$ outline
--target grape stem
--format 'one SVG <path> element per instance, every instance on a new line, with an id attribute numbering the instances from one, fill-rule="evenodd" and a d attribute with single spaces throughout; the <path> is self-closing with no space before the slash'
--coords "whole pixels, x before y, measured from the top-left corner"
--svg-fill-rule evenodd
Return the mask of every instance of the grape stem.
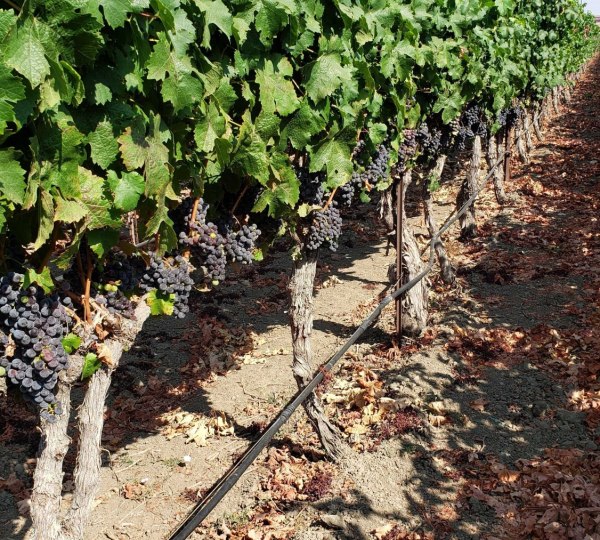
<path id="1" fill-rule="evenodd" d="M 91 287 L 93 267 L 92 259 L 91 254 L 88 247 L 86 254 L 87 254 L 87 269 L 85 281 L 84 296 L 83 300 L 84 302 L 84 315 L 85 321 L 89 324 L 93 323 L 92 322 L 90 303 Z"/>
<path id="2" fill-rule="evenodd" d="M 230 212 L 232 216 L 233 215 L 234 215 L 243 197 L 246 193 L 249 187 L 250 186 L 246 183 L 236 200 Z"/>
<path id="3" fill-rule="evenodd" d="M 81 253 L 79 252 L 78 251 L 76 258 L 80 280 L 82 290 L 85 290 L 85 274 L 81 257 Z"/>
<path id="4" fill-rule="evenodd" d="M 327 210 L 333 201 L 333 200 L 338 188 L 336 188 L 338 187 L 334 188 L 327 201 L 323 208 L 323 211 Z"/>

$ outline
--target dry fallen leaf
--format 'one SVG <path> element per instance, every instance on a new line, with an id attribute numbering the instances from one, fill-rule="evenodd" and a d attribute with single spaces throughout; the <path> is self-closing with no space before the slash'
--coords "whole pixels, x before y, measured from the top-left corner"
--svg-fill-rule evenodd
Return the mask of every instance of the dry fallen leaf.
<path id="1" fill-rule="evenodd" d="M 489 402 L 481 398 L 470 402 L 470 407 L 475 410 L 480 412 L 484 412 L 486 407 Z"/>

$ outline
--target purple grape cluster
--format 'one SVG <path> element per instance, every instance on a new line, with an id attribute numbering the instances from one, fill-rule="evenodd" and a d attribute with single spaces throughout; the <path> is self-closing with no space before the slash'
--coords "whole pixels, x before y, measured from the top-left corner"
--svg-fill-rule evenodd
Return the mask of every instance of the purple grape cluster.
<path id="1" fill-rule="evenodd" d="M 68 364 L 68 356 L 62 345 L 62 339 L 66 334 L 71 323 L 71 319 L 66 309 L 72 306 L 71 298 L 66 297 L 62 300 L 57 294 L 45 295 L 42 290 L 34 286 L 23 288 L 24 275 L 16 273 L 10 273 L 0 279 L 0 322 L 3 327 L 3 347 L 0 365 L 6 370 L 6 374 L 11 383 L 19 387 L 24 396 L 41 408 L 40 416 L 50 422 L 56 421 L 58 415 L 62 414 L 62 408 L 53 391 L 57 384 L 60 371 L 66 369 Z M 11 348 L 11 357 L 7 356 L 9 338 L 15 346 Z"/>
<path id="2" fill-rule="evenodd" d="M 520 105 L 515 107 L 505 108 L 499 112 L 498 117 L 498 122 L 500 126 L 511 131 L 522 118 L 524 114 L 524 110 Z"/>
<path id="3" fill-rule="evenodd" d="M 187 212 L 184 219 L 184 229 L 179 236 L 180 244 L 190 249 L 194 258 L 205 270 L 206 277 L 212 284 L 216 285 L 225 279 L 227 262 L 239 262 L 243 264 L 248 264 L 252 262 L 254 249 L 261 232 L 256 225 L 243 225 L 237 229 L 232 220 L 223 221 L 218 225 L 207 220 L 209 206 L 200 200 L 194 223 L 191 222 L 192 204 L 187 204 Z"/>
<path id="4" fill-rule="evenodd" d="M 311 205 L 322 205 L 324 200 L 325 190 L 323 185 L 325 181 L 325 174 L 321 172 L 315 173 L 311 173 L 305 168 L 298 167 L 295 170 L 297 177 L 300 183 L 300 202 Z"/>
<path id="5" fill-rule="evenodd" d="M 470 104 L 465 110 L 461 116 L 460 121 L 460 127 L 459 132 L 456 138 L 456 147 L 458 151 L 465 151 L 467 140 L 479 136 L 483 138 L 487 137 L 488 133 L 488 129 L 484 112 L 478 105 Z"/>
<path id="6" fill-rule="evenodd" d="M 444 144 L 444 136 L 443 131 L 437 128 L 430 128 L 427 123 L 423 123 L 417 131 L 416 138 L 421 148 L 423 159 L 428 160 L 435 158 L 440 152 Z"/>
<path id="7" fill-rule="evenodd" d="M 417 130 L 408 129 L 403 132 L 403 140 L 398 151 L 398 161 L 395 167 L 395 173 L 400 174 L 404 172 L 409 161 L 414 158 L 418 147 Z"/>
<path id="8" fill-rule="evenodd" d="M 207 280 L 216 285 L 225 278 L 227 259 L 226 245 L 227 241 L 219 231 L 217 225 L 212 222 L 207 221 L 207 214 L 209 206 L 200 200 L 195 218 L 192 223 L 192 205 L 188 204 L 189 210 L 184 217 L 184 229 L 179 236 L 179 243 L 191 250 L 192 255 L 204 269 Z"/>
<path id="9" fill-rule="evenodd" d="M 186 259 L 182 256 L 166 259 L 161 258 L 156 253 L 150 252 L 151 259 L 150 264 L 140 282 L 140 288 L 145 292 L 150 292 L 155 290 L 160 294 L 166 296 L 172 296 L 174 307 L 173 314 L 179 318 L 184 318 L 189 311 L 189 297 L 194 282 L 190 275 L 192 268 Z"/>
<path id="10" fill-rule="evenodd" d="M 250 225 L 243 225 L 236 231 L 230 227 L 226 234 L 226 239 L 225 248 L 227 255 L 232 262 L 238 262 L 244 264 L 250 264 L 253 260 L 253 254 L 257 241 L 260 236 L 261 232 L 255 224 Z"/>
<path id="11" fill-rule="evenodd" d="M 342 219 L 339 211 L 334 202 L 325 210 L 314 212 L 312 215 L 312 220 L 306 240 L 306 248 L 311 251 L 315 251 L 322 247 L 328 248 L 332 251 L 336 251 L 338 247 L 338 242 L 342 227 Z"/>
<path id="12" fill-rule="evenodd" d="M 390 149 L 387 144 L 383 144 L 378 147 L 375 155 L 372 160 L 363 172 L 354 172 L 350 180 L 339 189 L 343 205 L 350 206 L 356 193 L 361 191 L 367 186 L 374 186 L 382 179 L 386 178 L 388 174 L 388 165 L 390 154 Z"/>
<path id="13" fill-rule="evenodd" d="M 135 319 L 135 307 L 133 303 L 119 288 L 119 286 L 113 283 L 106 284 L 95 284 L 92 288 L 92 295 L 94 296 L 94 300 L 100 305 L 104 306 L 112 314 L 118 314 L 126 318 L 131 319 Z"/>

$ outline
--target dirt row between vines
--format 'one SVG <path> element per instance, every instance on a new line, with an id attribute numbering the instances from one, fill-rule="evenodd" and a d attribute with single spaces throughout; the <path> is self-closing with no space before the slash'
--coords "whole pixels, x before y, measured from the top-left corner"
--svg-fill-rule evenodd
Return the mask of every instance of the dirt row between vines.
<path id="1" fill-rule="evenodd" d="M 597 60 L 588 70 L 571 101 L 552 122 L 528 165 L 519 166 L 509 190 L 516 202 L 501 209 L 487 190 L 478 204 L 479 237 L 468 245 L 457 242 L 457 230 L 451 231 L 446 248 L 459 270 L 457 287 L 449 288 L 432 279 L 432 326 L 420 340 L 405 342 L 400 349 L 390 339 L 392 315 L 389 311 L 319 390 L 331 415 L 344 433 L 349 447 L 339 465 L 327 463 L 302 412 L 298 412 L 193 537 L 262 540 L 473 538 L 594 538 L 599 536 L 600 396 L 597 376 L 599 364 L 600 238 L 598 215 L 600 104 L 594 98 L 600 85 L 600 67 Z M 111 392 L 103 443 L 102 484 L 86 539 L 162 539 L 246 448 L 294 392 L 285 290 L 289 273 L 289 257 L 284 250 L 256 266 L 242 269 L 233 280 L 211 293 L 198 295 L 192 316 L 186 321 L 152 319 L 124 360 Z M 315 362 L 324 362 L 364 318 L 387 283 L 387 267 L 393 259 L 371 219 L 372 207 L 349 219 L 338 254 L 323 254 L 318 276 L 314 338 Z M 22 539 L 28 527 L 27 500 L 37 439 L 34 417 L 25 410 L 4 405 L 0 455 L 0 518 L 3 538 Z M 451 183 L 435 193 L 438 222 L 451 212 L 457 186 Z M 424 233 L 422 218 L 413 217 L 412 224 Z M 72 487 L 67 473 L 64 491 Z"/>

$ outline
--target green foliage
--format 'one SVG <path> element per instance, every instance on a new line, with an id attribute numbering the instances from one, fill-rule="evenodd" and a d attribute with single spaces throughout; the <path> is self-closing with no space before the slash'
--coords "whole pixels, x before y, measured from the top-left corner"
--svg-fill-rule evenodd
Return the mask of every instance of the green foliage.
<path id="1" fill-rule="evenodd" d="M 64 337 L 61 341 L 64 349 L 67 354 L 71 354 L 75 352 L 79 348 L 81 344 L 81 338 L 73 333 L 70 333 Z"/>
<path id="2" fill-rule="evenodd" d="M 83 380 L 90 377 L 97 371 L 101 368 L 102 364 L 100 360 L 96 354 L 92 353 L 88 353 L 84 358 L 83 366 L 82 369 L 81 380 Z"/>
<path id="3" fill-rule="evenodd" d="M 364 130 L 369 149 L 387 139 L 397 148 L 404 128 L 414 126 L 436 113 L 447 123 L 458 116 L 467 102 L 478 101 L 492 116 L 515 100 L 536 101 L 578 69 L 597 48 L 598 29 L 577 0 L 542 1 L 478 0 L 457 3 L 438 0 L 191 0 L 63 0 L 51 2 L 28 0 L 21 11 L 0 9 L 0 233 L 15 240 L 34 258 L 58 239 L 56 257 L 64 268 L 84 241 L 100 259 L 118 242 L 125 215 L 136 209 L 142 241 L 158 233 L 160 250 L 174 249 L 177 239 L 169 214 L 184 188 L 209 192 L 216 204 L 248 187 L 261 187 L 252 211 L 293 224 L 307 211 L 298 205 L 299 187 L 292 165 L 299 154 L 305 156 L 312 171 L 324 171 L 329 189 L 345 184 L 353 172 L 352 152 L 358 131 Z M 152 311 L 168 313 L 170 299 L 154 298 Z"/>

